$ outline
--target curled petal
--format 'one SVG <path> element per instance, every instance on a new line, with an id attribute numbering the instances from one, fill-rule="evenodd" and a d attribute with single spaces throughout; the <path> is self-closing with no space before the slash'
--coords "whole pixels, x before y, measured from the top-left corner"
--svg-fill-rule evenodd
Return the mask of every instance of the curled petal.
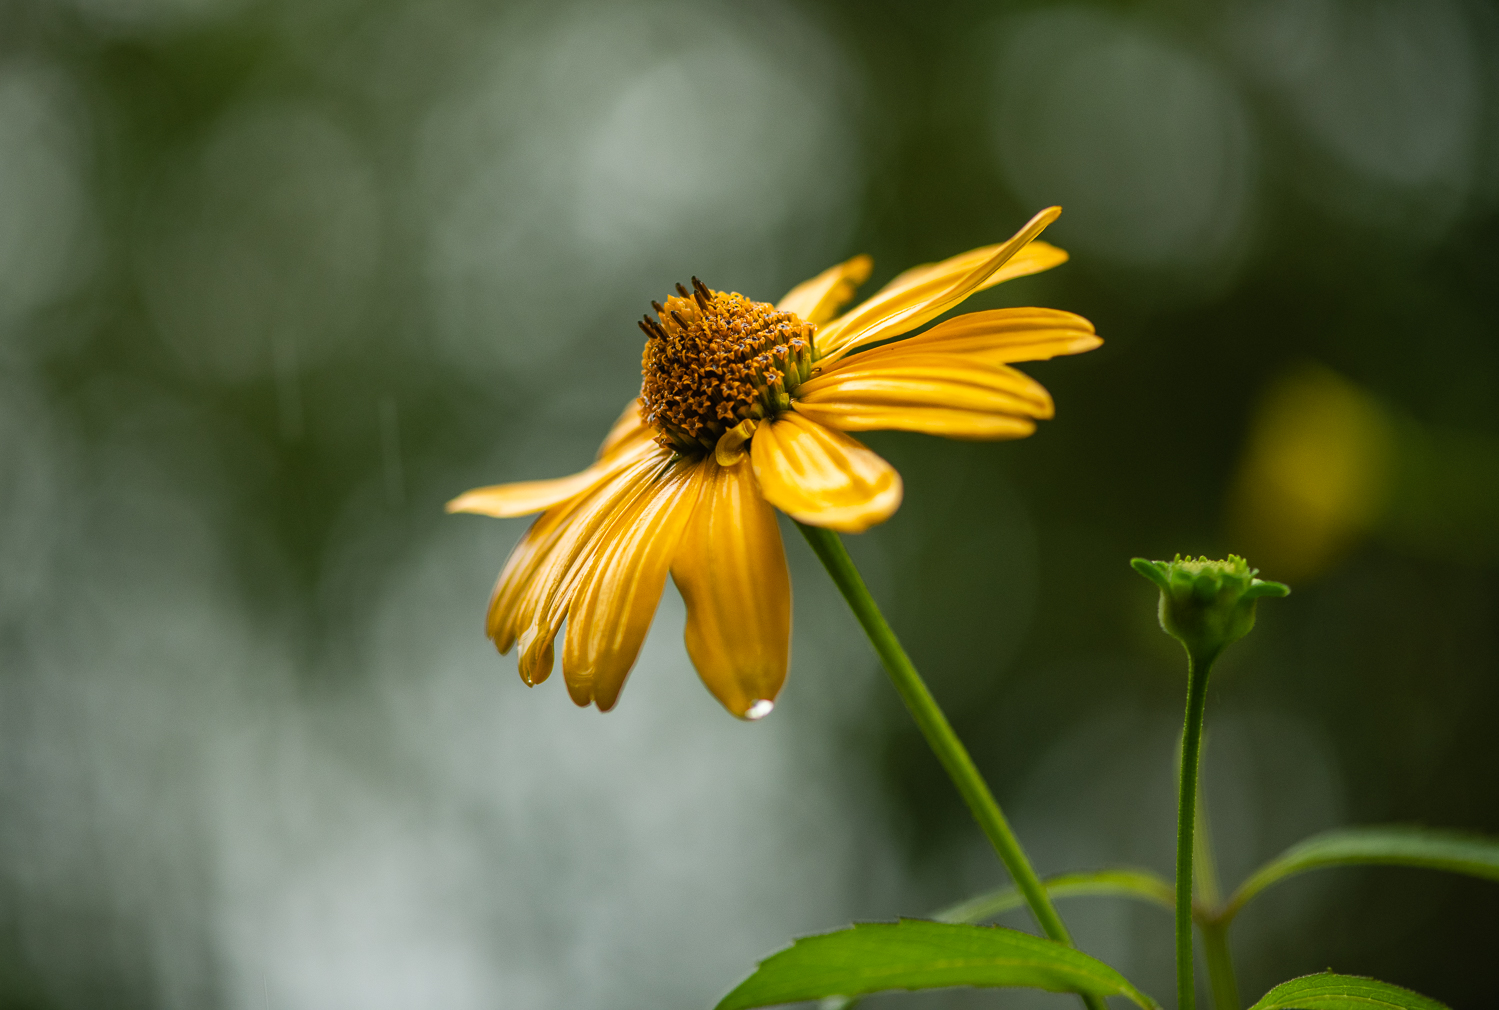
<path id="1" fill-rule="evenodd" d="M 703 481 L 704 463 L 681 461 L 650 482 L 645 490 L 616 512 L 591 555 L 568 608 L 562 663 L 569 694 L 579 706 L 594 702 L 603 712 L 613 708 L 651 624 L 677 545 L 696 504 Z"/>
<path id="2" fill-rule="evenodd" d="M 752 437 L 759 423 L 756 419 L 748 418 L 722 434 L 715 447 L 714 458 L 719 466 L 732 466 L 742 460 L 748 451 L 747 443 Z"/>
<path id="3" fill-rule="evenodd" d="M 804 320 L 820 325 L 833 319 L 839 309 L 851 299 L 857 287 L 867 279 L 872 269 L 872 259 L 866 255 L 860 255 L 829 269 L 792 289 L 775 307 L 780 310 L 794 312 Z"/>
<path id="4" fill-rule="evenodd" d="M 680 543 L 670 571 L 687 605 L 686 648 L 705 685 L 730 712 L 743 719 L 763 714 L 776 699 L 787 673 L 791 619 L 790 581 L 775 512 L 757 488 L 748 460 L 724 468 L 711 459 L 706 462 L 703 493 Z"/>
<path id="5" fill-rule="evenodd" d="M 799 521 L 848 533 L 858 533 L 887 519 L 900 505 L 903 489 L 899 474 L 883 459 L 851 437 L 791 411 L 759 427 L 750 447 L 754 474 L 767 501 Z"/>
<path id="6" fill-rule="evenodd" d="M 1006 243 L 973 251 L 932 266 L 909 271 L 899 282 L 819 330 L 816 339 L 818 353 L 825 360 L 831 362 L 854 348 L 913 330 L 953 307 L 974 292 L 996 282 L 1006 264 L 1019 254 L 1060 214 L 1060 208 L 1052 207 L 1039 213 Z M 1021 262 L 1031 272 L 1061 262 L 1054 257 L 1039 256 Z"/>

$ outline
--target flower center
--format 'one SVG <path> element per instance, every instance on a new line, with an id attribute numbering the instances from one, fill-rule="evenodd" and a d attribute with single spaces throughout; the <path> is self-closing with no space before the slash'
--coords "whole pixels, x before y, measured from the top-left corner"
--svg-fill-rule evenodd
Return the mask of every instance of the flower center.
<path id="1" fill-rule="evenodd" d="M 712 291 L 694 277 L 692 292 L 677 284 L 678 295 L 669 297 L 665 305 L 652 301 L 658 318 L 645 317 L 639 324 L 648 337 L 642 357 L 644 419 L 661 431 L 658 443 L 691 456 L 713 451 L 723 433 L 747 419 L 761 420 L 789 409 L 791 392 L 811 374 L 813 326 L 793 313 L 776 310 L 772 304 L 753 301 L 739 294 Z"/>

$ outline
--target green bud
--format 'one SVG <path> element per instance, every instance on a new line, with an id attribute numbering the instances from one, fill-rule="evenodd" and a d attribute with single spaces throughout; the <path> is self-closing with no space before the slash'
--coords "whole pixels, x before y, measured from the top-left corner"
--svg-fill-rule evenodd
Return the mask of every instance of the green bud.
<path id="1" fill-rule="evenodd" d="M 1141 558 L 1131 559 L 1132 567 L 1160 588 L 1159 620 L 1164 631 L 1181 642 L 1195 662 L 1210 664 L 1223 649 L 1249 632 L 1254 626 L 1256 601 L 1265 596 L 1285 597 L 1290 591 L 1286 585 L 1254 578 L 1258 571 L 1249 567 L 1243 558 L 1231 554 L 1226 561 L 1212 561 L 1205 557 L 1194 560 L 1177 555 L 1171 562 L 1151 561 Z"/>

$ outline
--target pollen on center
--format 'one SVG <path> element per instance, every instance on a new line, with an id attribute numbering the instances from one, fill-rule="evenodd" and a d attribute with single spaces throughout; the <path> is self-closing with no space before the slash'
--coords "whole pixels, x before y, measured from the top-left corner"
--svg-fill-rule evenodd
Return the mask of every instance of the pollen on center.
<path id="1" fill-rule="evenodd" d="M 712 291 L 694 277 L 692 291 L 677 284 L 677 295 L 669 297 L 665 305 L 652 301 L 657 317 L 645 316 L 639 325 L 647 337 L 642 357 L 642 398 L 645 420 L 660 431 L 659 444 L 693 456 L 713 450 L 724 433 L 746 419 L 764 419 L 790 408 L 790 394 L 811 372 L 814 327 L 795 314 L 735 293 Z"/>

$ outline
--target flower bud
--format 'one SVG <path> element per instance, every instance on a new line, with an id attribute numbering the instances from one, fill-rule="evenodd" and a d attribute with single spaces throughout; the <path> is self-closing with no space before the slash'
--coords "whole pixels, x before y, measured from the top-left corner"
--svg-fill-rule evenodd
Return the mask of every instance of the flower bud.
<path id="1" fill-rule="evenodd" d="M 1256 600 L 1265 596 L 1285 597 L 1291 591 L 1284 584 L 1256 579 L 1257 569 L 1250 569 L 1243 558 L 1231 554 L 1226 561 L 1212 561 L 1205 557 L 1194 560 L 1177 555 L 1171 562 L 1151 561 L 1141 558 L 1131 559 L 1132 567 L 1160 588 L 1159 620 L 1164 631 L 1181 642 L 1194 662 L 1210 664 L 1225 647 L 1247 634 L 1254 626 Z"/>

